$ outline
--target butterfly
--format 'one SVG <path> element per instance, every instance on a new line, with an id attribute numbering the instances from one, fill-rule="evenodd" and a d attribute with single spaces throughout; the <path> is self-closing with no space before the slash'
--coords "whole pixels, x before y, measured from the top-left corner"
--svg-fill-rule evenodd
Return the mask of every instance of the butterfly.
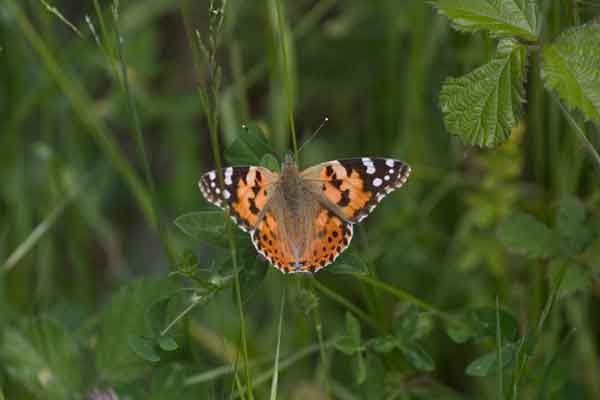
<path id="1" fill-rule="evenodd" d="M 330 264 L 348 247 L 353 235 L 353 226 L 367 217 L 384 197 L 405 183 L 411 172 L 411 167 L 403 161 L 385 158 L 358 158 L 327 161 L 300 171 L 292 156 L 286 155 L 280 174 L 260 166 L 245 166 L 227 167 L 222 170 L 223 187 L 220 183 L 218 172 L 214 170 L 203 174 L 199 182 L 200 191 L 208 202 L 229 211 L 230 217 L 243 230 L 249 233 L 256 250 L 282 273 L 315 272 Z"/>

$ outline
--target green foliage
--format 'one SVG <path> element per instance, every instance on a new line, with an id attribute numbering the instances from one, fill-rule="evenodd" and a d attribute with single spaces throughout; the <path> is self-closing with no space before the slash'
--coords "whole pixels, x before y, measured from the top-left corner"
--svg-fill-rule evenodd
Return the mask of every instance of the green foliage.
<path id="1" fill-rule="evenodd" d="M 527 40 L 533 41 L 537 40 L 539 27 L 536 3 L 534 0 L 435 0 L 434 4 L 437 9 L 451 19 L 453 26 L 457 29 L 470 32 L 485 30 L 496 36 L 517 36 Z"/>
<path id="2" fill-rule="evenodd" d="M 555 237 L 554 232 L 541 222 L 530 215 L 521 213 L 517 213 L 503 221 L 498 230 L 498 237 L 502 244 L 515 253 L 519 254 L 532 258 L 549 257 L 558 253 L 560 244 L 559 240 Z"/>
<path id="3" fill-rule="evenodd" d="M 55 321 L 45 318 L 24 321 L 20 327 L 5 328 L 0 341 L 0 359 L 6 373 L 13 379 L 21 384 L 38 399 L 64 399 L 81 389 L 81 377 L 80 370 L 82 361 L 80 351 L 74 337 L 63 327 Z"/>
<path id="4" fill-rule="evenodd" d="M 526 61 L 526 48 L 511 40 L 502 40 L 499 45 L 494 59 L 487 64 L 460 78 L 450 78 L 446 80 L 440 94 L 440 104 L 444 117 L 445 124 L 448 131 L 459 136 L 467 144 L 491 147 L 495 146 L 504 141 L 509 137 L 511 130 L 517 123 L 522 111 L 521 104 L 524 100 L 523 91 L 523 84 Z"/>
<path id="5" fill-rule="evenodd" d="M 580 110 L 589 119 L 600 124 L 600 48 L 598 44 L 600 40 L 600 24 L 593 23 L 570 29 L 564 32 L 552 43 L 543 47 L 543 65 L 542 72 L 545 83 L 552 90 L 557 92 L 562 100 L 571 108 Z"/>
<path id="6" fill-rule="evenodd" d="M 410 399 L 586 399 L 600 394 L 597 309 L 600 247 L 600 199 L 597 179 L 576 140 L 581 140 L 597 162 L 598 84 L 598 9 L 586 1 L 433 0 L 440 17 L 425 1 L 308 1 L 272 0 L 264 8 L 244 1 L 175 2 L 163 0 L 93 1 L 86 8 L 64 0 L 47 2 L 4 0 L 0 26 L 0 278 L 0 399 L 87 399 L 93 393 L 111 393 L 124 399 L 264 399 L 272 382 L 271 398 Z M 377 156 L 405 159 L 414 169 L 405 187 L 387 197 L 356 230 L 350 249 L 317 276 L 281 275 L 257 255 L 246 234 L 232 225 L 226 213 L 203 202 L 196 184 L 202 172 L 235 164 L 259 164 L 275 171 L 295 132 L 302 144 L 326 114 L 329 121 L 301 153 L 301 168 L 335 158 Z M 496 149 L 468 148 L 448 136 L 456 133 L 464 143 Z M 281 292 L 290 308 L 279 309 Z M 502 308 L 489 306 L 502 298 Z"/>
<path id="7" fill-rule="evenodd" d="M 169 296 L 175 288 L 169 280 L 155 279 L 143 279 L 123 288 L 112 299 L 110 303 L 106 305 L 100 321 L 100 331 L 98 337 L 96 365 L 100 375 L 109 382 L 116 382 L 129 381 L 141 376 L 148 367 L 148 362 L 155 362 L 159 360 L 156 344 L 153 339 L 152 325 L 148 319 L 147 312 L 157 297 Z"/>

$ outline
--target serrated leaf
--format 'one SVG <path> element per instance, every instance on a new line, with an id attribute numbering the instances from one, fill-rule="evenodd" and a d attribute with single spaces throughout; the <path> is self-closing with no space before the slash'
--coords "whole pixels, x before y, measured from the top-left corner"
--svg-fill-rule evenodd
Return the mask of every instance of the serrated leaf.
<path id="1" fill-rule="evenodd" d="M 497 53 L 492 61 L 459 78 L 448 78 L 445 82 L 440 93 L 439 101 L 444 117 L 446 129 L 451 133 L 459 136 L 465 144 L 492 147 L 506 140 L 510 135 L 511 131 L 517 124 L 522 111 L 522 104 L 524 96 L 523 84 L 526 62 L 526 48 L 510 40 L 504 40 L 499 43 Z"/>
<path id="2" fill-rule="evenodd" d="M 401 343 L 399 343 L 398 347 L 410 365 L 416 369 L 422 371 L 433 371 L 435 367 L 433 360 L 429 354 L 417 343 L 413 341 L 404 341 Z"/>
<path id="3" fill-rule="evenodd" d="M 492 351 L 476 359 L 469 364 L 466 369 L 466 374 L 472 376 L 485 377 L 496 372 L 497 364 L 497 351 Z M 513 363 L 517 346 L 511 342 L 502 347 L 502 353 L 503 369 L 509 366 Z"/>
<path id="4" fill-rule="evenodd" d="M 538 36 L 538 23 L 536 2 L 532 0 L 436 0 L 433 4 L 439 11 L 450 19 L 454 27 L 459 30 L 473 32 L 480 30 L 486 30 L 495 36 L 517 36 L 530 41 L 536 41 Z"/>
<path id="5" fill-rule="evenodd" d="M 232 165 L 259 165 L 262 159 L 265 154 L 274 152 L 272 148 L 269 144 L 263 132 L 256 123 L 250 123 L 241 128 L 237 137 L 227 149 L 225 153 L 226 160 Z"/>
<path id="6" fill-rule="evenodd" d="M 127 342 L 129 347 L 137 356 L 146 361 L 151 362 L 156 362 L 160 361 L 160 357 L 156 350 L 155 343 L 152 339 L 136 335 L 130 335 Z"/>
<path id="7" fill-rule="evenodd" d="M 547 86 L 556 92 L 569 108 L 576 108 L 583 112 L 586 118 L 600 124 L 600 24 L 588 24 L 565 31 L 551 44 L 543 47 L 543 57 L 542 76 Z"/>
<path id="8" fill-rule="evenodd" d="M 556 223 L 556 227 L 564 248 L 566 253 L 572 256 L 581 253 L 585 248 L 589 246 L 593 238 L 593 231 L 584 223 L 586 218 L 584 205 L 575 197 L 566 197 L 561 200 L 557 210 Z"/>
<path id="9" fill-rule="evenodd" d="M 46 318 L 27 321 L 21 330 L 10 327 L 4 330 L 0 338 L 0 363 L 4 372 L 40 399 L 62 399 L 69 398 L 81 389 L 81 362 L 79 350 L 74 339 L 70 337 L 69 333 L 55 321 Z"/>
<path id="10" fill-rule="evenodd" d="M 558 254 L 559 250 L 559 244 L 555 235 L 547 226 L 530 215 L 519 212 L 503 221 L 499 227 L 497 233 L 498 238 L 505 247 L 512 252 L 531 258 L 543 258 L 552 256 Z"/>

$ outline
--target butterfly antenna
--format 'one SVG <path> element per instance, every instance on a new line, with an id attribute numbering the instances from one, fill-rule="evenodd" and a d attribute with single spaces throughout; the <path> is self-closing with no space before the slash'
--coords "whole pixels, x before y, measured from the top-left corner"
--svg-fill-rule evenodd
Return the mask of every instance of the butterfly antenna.
<path id="1" fill-rule="evenodd" d="M 329 120 L 328 117 L 325 117 L 319 126 L 305 141 L 300 147 L 298 151 L 299 154 L 304 147 L 304 146 L 308 144 L 319 132 L 325 125 L 328 121 Z"/>

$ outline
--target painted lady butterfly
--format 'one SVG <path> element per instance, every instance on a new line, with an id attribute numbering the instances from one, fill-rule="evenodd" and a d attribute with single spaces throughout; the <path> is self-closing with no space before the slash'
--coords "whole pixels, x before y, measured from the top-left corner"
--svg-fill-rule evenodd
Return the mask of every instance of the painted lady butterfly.
<path id="1" fill-rule="evenodd" d="M 330 264 L 349 246 L 353 233 L 353 225 L 363 220 L 385 196 L 405 183 L 411 171 L 410 167 L 402 161 L 382 158 L 362 158 L 328 161 L 306 169 L 300 172 L 292 156 L 286 156 L 280 175 L 263 167 L 251 166 L 228 167 L 222 170 L 223 186 L 219 184 L 217 171 L 206 172 L 198 183 L 203 195 L 210 203 L 229 210 L 231 217 L 240 228 L 249 233 L 256 250 L 281 272 L 315 272 Z"/>

